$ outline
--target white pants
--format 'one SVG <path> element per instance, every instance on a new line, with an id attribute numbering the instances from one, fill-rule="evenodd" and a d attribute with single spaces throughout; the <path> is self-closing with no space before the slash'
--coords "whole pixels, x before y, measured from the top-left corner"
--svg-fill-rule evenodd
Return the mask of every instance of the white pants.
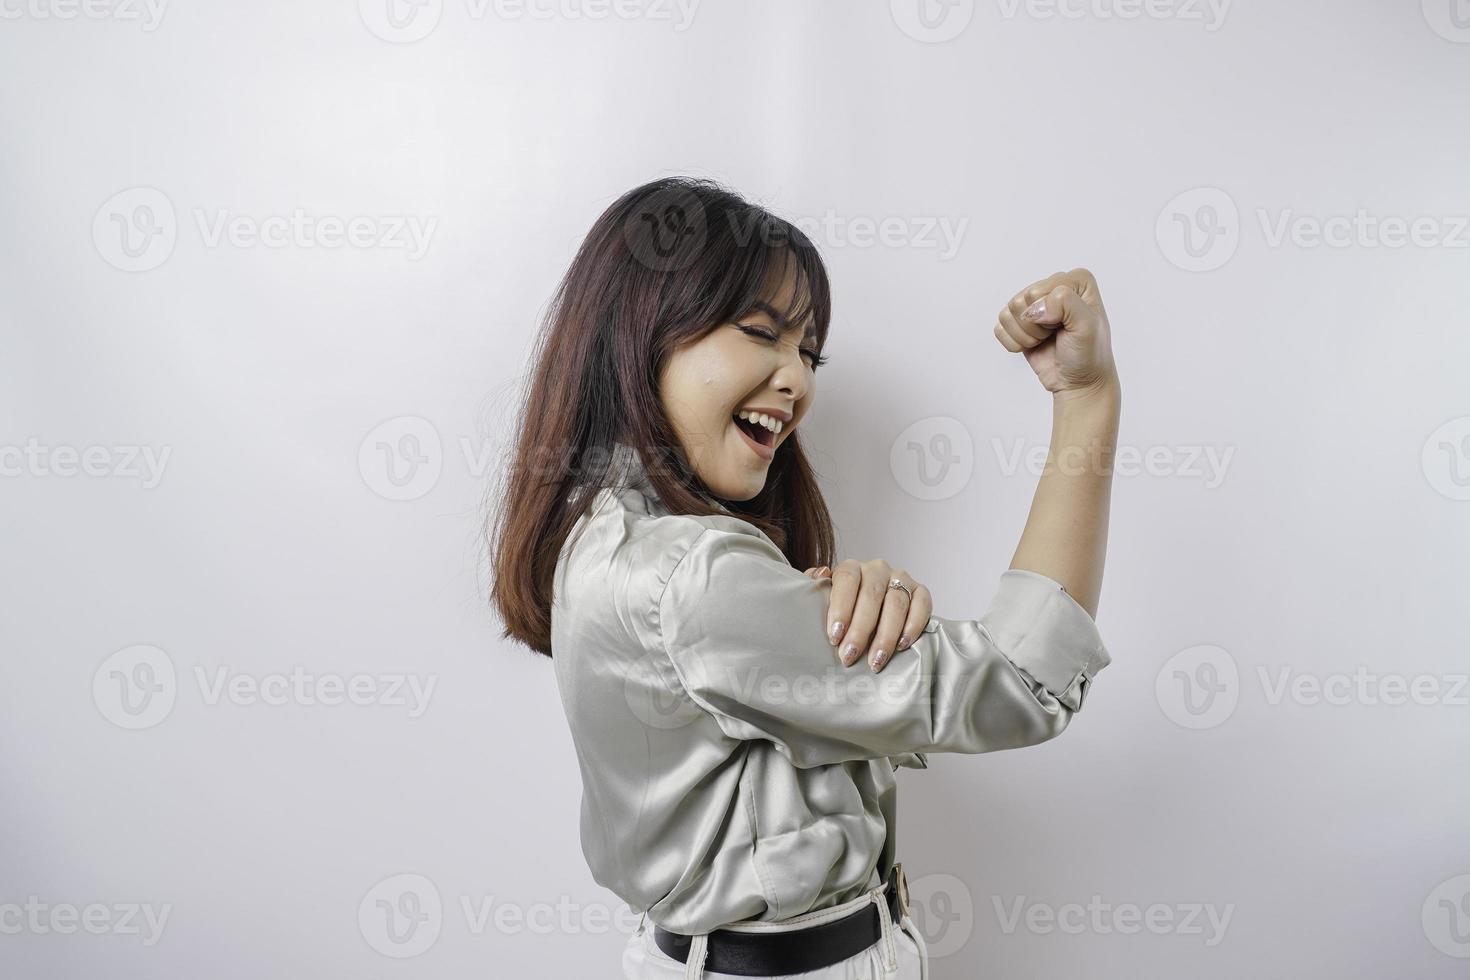
<path id="1" fill-rule="evenodd" d="M 922 936 L 910 917 L 905 914 L 899 924 L 894 923 L 887 907 L 884 884 L 847 903 L 778 922 L 746 922 L 729 924 L 721 928 L 736 932 L 757 933 L 784 932 L 843 918 L 876 901 L 883 925 L 883 934 L 877 942 L 852 956 L 816 970 L 784 976 L 798 976 L 803 980 L 928 980 L 928 955 Z M 627 980 L 739 980 L 736 975 L 707 971 L 703 967 L 706 936 L 694 936 L 688 963 L 682 963 L 662 951 L 654 941 L 653 926 L 645 914 L 624 948 L 622 973 Z"/>

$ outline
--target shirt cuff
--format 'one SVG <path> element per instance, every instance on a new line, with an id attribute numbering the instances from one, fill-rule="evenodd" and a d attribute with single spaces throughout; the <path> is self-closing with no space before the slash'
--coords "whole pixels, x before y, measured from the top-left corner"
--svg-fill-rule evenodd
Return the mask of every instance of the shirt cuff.
<path id="1" fill-rule="evenodd" d="M 1031 570 L 1010 569 L 1003 573 L 991 605 L 981 622 L 998 648 L 1018 667 L 1074 711 L 1080 710 L 1094 676 L 1111 662 L 1093 618 L 1055 580 Z"/>

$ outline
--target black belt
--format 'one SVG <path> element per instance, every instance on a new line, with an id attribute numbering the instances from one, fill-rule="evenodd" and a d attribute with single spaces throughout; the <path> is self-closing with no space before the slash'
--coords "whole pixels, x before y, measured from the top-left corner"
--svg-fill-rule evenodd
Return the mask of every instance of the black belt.
<path id="1" fill-rule="evenodd" d="M 844 960 L 870 947 L 882 937 L 880 911 L 870 902 L 862 909 L 840 919 L 786 932 L 749 933 L 718 929 L 708 933 L 705 966 L 706 971 L 742 976 L 772 977 L 811 971 Z M 896 864 L 887 878 L 885 896 L 889 913 L 896 926 L 907 907 L 907 884 L 900 864 Z M 680 962 L 687 962 L 693 937 L 669 931 L 654 925 L 654 941 L 662 951 Z"/>

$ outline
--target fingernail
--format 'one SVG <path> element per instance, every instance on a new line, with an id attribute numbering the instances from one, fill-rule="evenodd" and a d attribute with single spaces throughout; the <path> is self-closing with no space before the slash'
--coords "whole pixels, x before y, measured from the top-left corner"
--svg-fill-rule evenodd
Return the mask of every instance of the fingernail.
<path id="1" fill-rule="evenodd" d="M 849 643 L 843 650 L 842 659 L 843 665 L 849 667 L 857 660 L 859 653 L 859 649 L 855 643 Z"/>
<path id="2" fill-rule="evenodd" d="M 833 623 L 830 632 L 829 639 L 829 643 L 835 645 L 838 639 L 841 635 L 843 631 L 843 623 L 839 621 Z"/>
<path id="3" fill-rule="evenodd" d="M 899 638 L 897 649 L 905 649 L 909 643 L 909 638 L 907 633 Z"/>
<path id="4" fill-rule="evenodd" d="M 1031 304 L 1022 314 L 1022 318 L 1027 320 L 1034 321 L 1039 319 L 1045 315 L 1046 311 L 1045 299 L 1044 297 Z"/>
<path id="5" fill-rule="evenodd" d="M 877 672 L 884 662 L 887 654 L 880 648 L 875 651 L 870 661 L 870 665 L 873 672 Z"/>

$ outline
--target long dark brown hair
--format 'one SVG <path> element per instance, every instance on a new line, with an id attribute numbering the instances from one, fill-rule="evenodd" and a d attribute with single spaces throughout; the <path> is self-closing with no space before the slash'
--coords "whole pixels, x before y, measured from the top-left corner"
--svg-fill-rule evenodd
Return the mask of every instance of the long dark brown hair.
<path id="1" fill-rule="evenodd" d="M 675 514 L 706 515 L 723 512 L 690 467 L 658 395 L 661 370 L 672 350 L 750 312 L 795 264 L 796 280 L 792 309 L 783 311 L 791 324 L 814 318 L 819 351 L 825 347 L 830 319 L 830 283 L 816 247 L 797 227 L 710 180 L 669 176 L 624 193 L 597 218 L 555 292 L 535 347 L 501 488 L 492 492 L 487 531 L 493 580 L 490 598 L 506 626 L 502 632 L 550 658 L 550 608 L 555 567 L 568 534 L 602 487 L 615 485 L 614 443 L 634 447 L 661 501 Z M 723 511 L 760 527 L 797 569 L 833 563 L 831 517 L 796 432 L 778 447 L 762 491 L 749 501 L 722 501 Z"/>

